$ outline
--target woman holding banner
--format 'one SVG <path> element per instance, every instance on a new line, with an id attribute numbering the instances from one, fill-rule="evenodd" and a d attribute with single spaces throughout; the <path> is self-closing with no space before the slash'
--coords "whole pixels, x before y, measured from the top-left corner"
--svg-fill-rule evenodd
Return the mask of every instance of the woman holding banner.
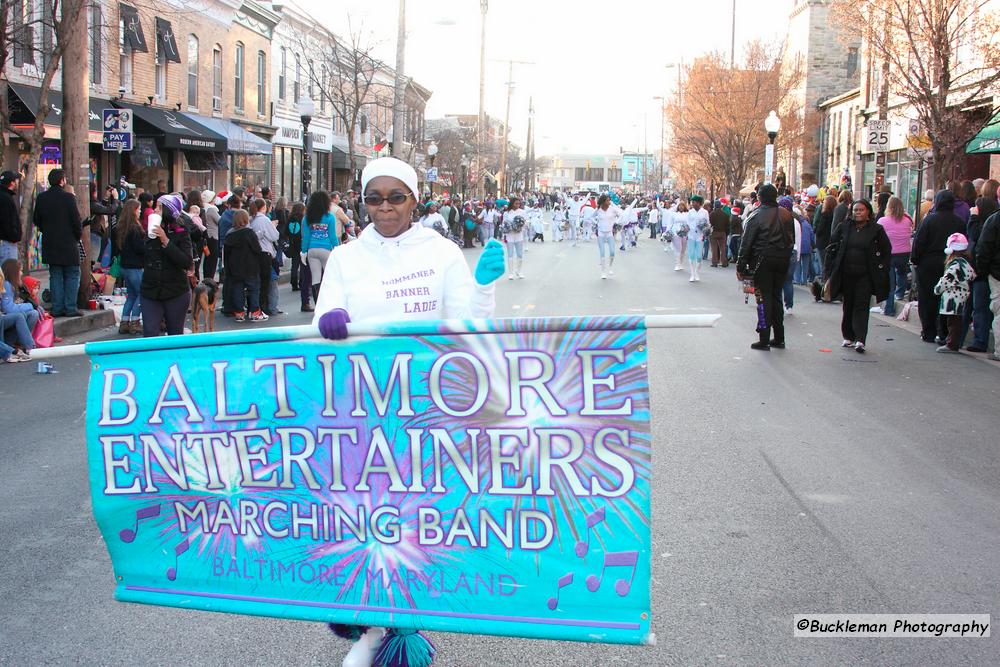
<path id="1" fill-rule="evenodd" d="M 370 223 L 360 235 L 357 242 L 335 247 L 329 255 L 317 299 L 314 322 L 324 337 L 330 339 L 346 339 L 348 322 L 387 322 L 420 319 L 460 319 L 492 317 L 495 309 L 494 282 L 504 274 L 504 252 L 502 244 L 494 239 L 488 241 L 479 260 L 473 277 L 458 246 L 431 229 L 412 223 L 418 189 L 417 175 L 411 166 L 397 158 L 385 157 L 370 162 L 362 172 L 362 189 Z M 411 630 L 331 624 L 331 629 L 339 636 L 356 640 L 343 662 L 343 667 L 365 667 L 386 662 L 392 655 L 393 665 L 428 664 L 436 649 L 421 634 Z"/>

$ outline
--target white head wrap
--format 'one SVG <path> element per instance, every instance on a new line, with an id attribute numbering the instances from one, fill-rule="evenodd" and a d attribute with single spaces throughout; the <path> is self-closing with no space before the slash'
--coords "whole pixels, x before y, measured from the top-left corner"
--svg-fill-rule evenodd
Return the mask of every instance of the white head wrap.
<path id="1" fill-rule="evenodd" d="M 415 170 L 407 163 L 392 157 L 383 157 L 374 160 L 366 165 L 362 172 L 362 194 L 366 191 L 368 183 L 373 179 L 380 176 L 389 176 L 397 179 L 406 185 L 414 196 L 418 196 L 418 180 Z"/>

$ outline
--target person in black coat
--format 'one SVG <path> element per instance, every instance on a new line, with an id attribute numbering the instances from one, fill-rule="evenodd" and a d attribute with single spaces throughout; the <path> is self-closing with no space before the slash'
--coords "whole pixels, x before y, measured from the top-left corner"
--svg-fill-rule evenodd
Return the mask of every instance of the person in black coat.
<path id="1" fill-rule="evenodd" d="M 838 203 L 834 210 L 832 220 L 830 234 L 832 238 L 833 231 L 850 215 L 853 202 L 853 196 L 850 190 L 843 190 L 838 197 Z"/>
<path id="2" fill-rule="evenodd" d="M 65 190 L 66 178 L 63 169 L 53 169 L 48 176 L 50 188 L 37 196 L 33 216 L 33 223 L 42 233 L 42 262 L 49 265 L 52 308 L 51 314 L 56 317 L 63 316 L 73 317 L 82 315 L 77 309 L 77 297 L 80 285 L 81 261 L 79 243 L 82 237 L 83 227 L 75 196 Z"/>
<path id="3" fill-rule="evenodd" d="M 973 333 L 973 342 L 966 349 L 971 352 L 986 353 L 989 340 L 989 335 L 994 316 L 990 310 L 990 293 L 987 273 L 981 271 L 976 261 L 976 250 L 986 222 L 998 209 L 997 201 L 991 197 L 979 197 L 970 215 L 966 233 L 969 243 L 969 250 L 976 275 L 971 286 L 971 298 L 967 301 L 963 321 L 963 327 L 960 344 L 965 342 L 971 326 Z"/>
<path id="4" fill-rule="evenodd" d="M 9 171 L 4 171 L 0 178 L 0 262 L 9 259 L 18 259 L 18 244 L 21 240 L 22 234 L 19 213 L 19 207 L 16 200 L 18 187 L 21 176 L 17 172 Z"/>
<path id="5" fill-rule="evenodd" d="M 783 285 L 788 271 L 795 238 L 794 223 L 791 212 L 777 205 L 777 189 L 770 183 L 760 187 L 758 194 L 761 205 L 749 214 L 743 232 L 737 262 L 737 277 L 741 280 L 752 276 L 755 288 L 762 297 L 764 309 L 764 327 L 758 326 L 759 340 L 751 345 L 751 349 L 768 350 L 772 347 L 785 348 L 785 341 L 783 321 L 782 298 Z"/>
<path id="6" fill-rule="evenodd" d="M 187 312 L 191 298 L 191 284 L 188 277 L 188 270 L 193 268 L 192 243 L 189 231 L 179 220 L 184 201 L 177 195 L 168 194 L 158 198 L 155 215 L 160 215 L 159 225 L 152 214 L 149 219 L 150 235 L 145 244 L 144 267 L 141 285 L 141 303 L 144 337 L 160 336 L 160 323 L 165 321 L 167 335 L 182 335 Z"/>
<path id="7" fill-rule="evenodd" d="M 976 246 L 975 263 L 976 272 L 986 276 L 990 294 L 990 309 L 993 315 L 992 327 L 995 343 L 1000 340 L 1000 212 L 996 212 L 986 219 Z M 995 348 L 992 359 L 1000 362 L 1000 349 Z"/>
<path id="8" fill-rule="evenodd" d="M 953 233 L 966 233 L 966 222 L 954 213 L 955 197 L 952 191 L 945 189 L 936 194 L 932 211 L 926 216 L 918 229 L 912 246 L 910 262 L 914 265 L 917 282 L 918 306 L 922 332 L 921 337 L 925 342 L 943 344 L 945 339 L 945 324 L 939 313 L 940 297 L 934 293 L 934 287 L 943 274 L 947 240 Z"/>
<path id="9" fill-rule="evenodd" d="M 260 299 L 261 289 L 260 269 L 261 261 L 270 257 L 262 249 L 256 232 L 249 227 L 249 216 L 246 210 L 238 210 L 233 215 L 233 225 L 231 231 L 226 235 L 223 246 L 224 250 L 224 263 L 227 268 L 226 279 L 230 286 L 234 301 L 233 305 L 236 322 L 244 322 L 248 316 L 251 322 L 268 320 L 261 309 Z"/>
<path id="10" fill-rule="evenodd" d="M 853 203 L 851 216 L 835 229 L 831 238 L 827 275 L 830 282 L 831 300 L 841 298 L 843 302 L 841 327 L 843 338 L 842 347 L 853 347 L 859 353 L 865 352 L 869 321 L 869 311 L 873 294 L 877 302 L 886 299 L 889 291 L 889 275 L 891 252 L 891 243 L 883 226 L 875 223 L 873 207 L 867 200 L 862 199 Z"/>
<path id="11" fill-rule="evenodd" d="M 833 230 L 833 221 L 834 213 L 837 207 L 837 201 L 834 196 L 828 195 L 824 200 L 821 207 L 816 213 L 813 220 L 813 226 L 816 238 L 816 246 L 820 263 L 821 269 L 820 273 L 825 272 L 825 251 L 830 242 Z"/>

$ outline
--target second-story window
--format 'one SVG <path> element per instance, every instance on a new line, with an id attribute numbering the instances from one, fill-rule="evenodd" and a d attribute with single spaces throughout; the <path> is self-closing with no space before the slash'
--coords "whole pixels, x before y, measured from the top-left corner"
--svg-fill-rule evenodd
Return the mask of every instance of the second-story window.
<path id="1" fill-rule="evenodd" d="M 297 103 L 299 99 L 301 78 L 301 61 L 300 57 L 297 53 L 295 56 L 295 68 L 293 86 L 293 102 Z"/>
<path id="2" fill-rule="evenodd" d="M 155 48 L 155 96 L 162 102 L 166 96 L 166 87 L 167 63 L 163 46 L 163 40 L 158 33 Z"/>
<path id="3" fill-rule="evenodd" d="M 101 6 L 95 2 L 91 4 L 88 11 L 89 19 L 89 46 L 90 84 L 99 85 L 102 83 L 102 13 Z"/>
<path id="4" fill-rule="evenodd" d="M 133 93 L 133 61 L 134 61 L 132 48 L 126 36 L 126 26 L 124 18 L 119 20 L 119 75 L 119 87 L 123 89 L 128 93 Z"/>
<path id="5" fill-rule="evenodd" d="M 188 37 L 188 50 L 187 54 L 188 66 L 188 88 L 187 103 L 189 107 L 198 108 L 199 55 L 199 39 L 193 34 Z"/>
<path id="6" fill-rule="evenodd" d="M 213 101 L 212 107 L 213 111 L 222 112 L 222 50 L 220 45 L 216 44 L 213 48 L 213 59 L 212 63 L 213 71 L 213 85 L 212 89 Z"/>
<path id="7" fill-rule="evenodd" d="M 234 80 L 235 84 L 234 107 L 241 112 L 244 108 L 244 45 L 237 42 L 235 52 L 235 75 Z"/>
<path id="8" fill-rule="evenodd" d="M 307 61 L 308 72 L 307 73 L 308 81 L 307 85 L 308 95 L 309 98 L 315 100 L 314 89 L 314 82 L 315 74 L 313 61 L 311 59 Z"/>
<path id="9" fill-rule="evenodd" d="M 321 71 L 319 97 L 320 109 L 321 114 L 325 114 L 326 110 L 326 93 L 328 80 L 327 75 L 328 70 L 325 63 L 321 65 Z"/>
<path id="10" fill-rule="evenodd" d="M 266 55 L 264 51 L 258 51 L 257 58 L 257 113 L 263 116 L 266 112 L 266 78 L 267 74 L 266 61 Z"/>
<path id="11" fill-rule="evenodd" d="M 278 83 L 278 98 L 283 102 L 286 98 L 287 59 L 287 50 L 285 47 L 281 47 L 279 53 L 280 65 Z"/>
<path id="12" fill-rule="evenodd" d="M 847 77 L 852 78 L 857 76 L 859 51 L 857 47 L 848 47 L 847 64 Z"/>

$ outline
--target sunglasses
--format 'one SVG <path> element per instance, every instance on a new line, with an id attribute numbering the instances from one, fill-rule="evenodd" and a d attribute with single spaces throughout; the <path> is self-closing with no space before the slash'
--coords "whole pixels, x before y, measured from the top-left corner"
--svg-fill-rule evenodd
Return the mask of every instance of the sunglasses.
<path id="1" fill-rule="evenodd" d="M 407 193 L 397 192 L 393 192 L 387 196 L 383 196 L 379 194 L 375 193 L 365 195 L 364 200 L 365 204 L 369 206 L 376 207 L 381 206 L 383 202 L 387 201 L 392 205 L 396 206 L 404 204 L 412 194 Z"/>

